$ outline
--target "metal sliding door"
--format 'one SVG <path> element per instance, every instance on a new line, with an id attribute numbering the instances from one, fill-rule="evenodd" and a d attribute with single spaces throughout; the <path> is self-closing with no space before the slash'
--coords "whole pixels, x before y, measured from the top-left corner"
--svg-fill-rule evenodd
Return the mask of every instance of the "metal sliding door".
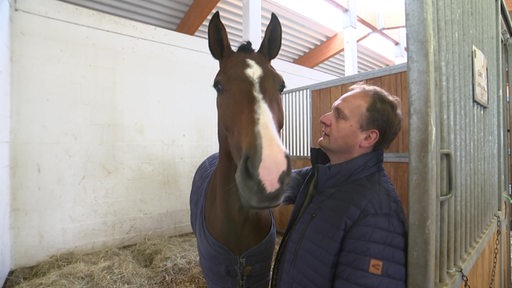
<path id="1" fill-rule="evenodd" d="M 463 278 L 467 277 L 486 247 L 494 244 L 493 238 L 503 215 L 500 210 L 501 196 L 506 190 L 507 158 L 504 115 L 505 109 L 501 87 L 500 16 L 501 2 L 493 0 L 451 0 L 421 1 L 409 0 L 406 5 L 408 55 L 410 127 L 409 210 L 409 287 L 460 287 Z"/>

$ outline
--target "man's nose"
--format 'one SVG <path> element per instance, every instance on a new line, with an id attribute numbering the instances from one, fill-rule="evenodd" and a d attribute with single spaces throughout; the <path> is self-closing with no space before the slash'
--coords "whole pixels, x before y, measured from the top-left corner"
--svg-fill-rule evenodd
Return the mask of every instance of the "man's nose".
<path id="1" fill-rule="evenodd" d="M 332 113 L 328 112 L 330 113 L 327 113 L 321 116 L 320 119 L 320 123 L 324 125 L 328 125 L 329 115 Z"/>

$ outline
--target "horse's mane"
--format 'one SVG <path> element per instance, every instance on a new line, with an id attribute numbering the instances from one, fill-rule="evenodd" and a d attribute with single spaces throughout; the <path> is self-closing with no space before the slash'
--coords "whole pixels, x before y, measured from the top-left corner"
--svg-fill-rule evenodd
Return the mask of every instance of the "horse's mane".
<path id="1" fill-rule="evenodd" d="M 253 50 L 252 45 L 250 41 L 245 41 L 247 42 L 242 43 L 239 47 L 237 51 L 237 52 L 248 53 L 254 53 L 254 48 Z"/>

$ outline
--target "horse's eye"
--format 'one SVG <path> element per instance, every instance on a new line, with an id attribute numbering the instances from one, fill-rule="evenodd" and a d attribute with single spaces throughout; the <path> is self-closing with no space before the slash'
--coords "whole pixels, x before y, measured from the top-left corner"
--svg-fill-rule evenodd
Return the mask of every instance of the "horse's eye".
<path id="1" fill-rule="evenodd" d="M 215 81 L 213 85 L 214 88 L 218 94 L 221 94 L 223 91 L 223 85 L 219 82 L 221 81 Z"/>
<path id="2" fill-rule="evenodd" d="M 282 93 L 283 93 L 284 89 L 285 91 L 286 86 L 284 82 L 281 82 L 280 86 L 279 87 L 279 92 Z"/>

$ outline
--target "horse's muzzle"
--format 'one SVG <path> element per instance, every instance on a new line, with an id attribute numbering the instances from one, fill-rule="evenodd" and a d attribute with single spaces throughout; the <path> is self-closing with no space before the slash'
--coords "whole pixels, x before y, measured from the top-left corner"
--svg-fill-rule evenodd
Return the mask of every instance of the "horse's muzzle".
<path id="1" fill-rule="evenodd" d="M 284 152 L 282 156 L 286 162 L 286 166 L 284 170 L 278 171 L 273 173 L 280 173 L 276 176 L 278 179 L 278 187 L 272 191 L 267 191 L 260 177 L 259 166 L 261 160 L 247 156 L 242 157 L 237 169 L 235 176 L 242 204 L 247 208 L 258 209 L 263 209 L 278 206 L 281 202 L 284 195 L 284 189 L 289 180 L 291 173 L 291 163 L 289 155 Z"/>

